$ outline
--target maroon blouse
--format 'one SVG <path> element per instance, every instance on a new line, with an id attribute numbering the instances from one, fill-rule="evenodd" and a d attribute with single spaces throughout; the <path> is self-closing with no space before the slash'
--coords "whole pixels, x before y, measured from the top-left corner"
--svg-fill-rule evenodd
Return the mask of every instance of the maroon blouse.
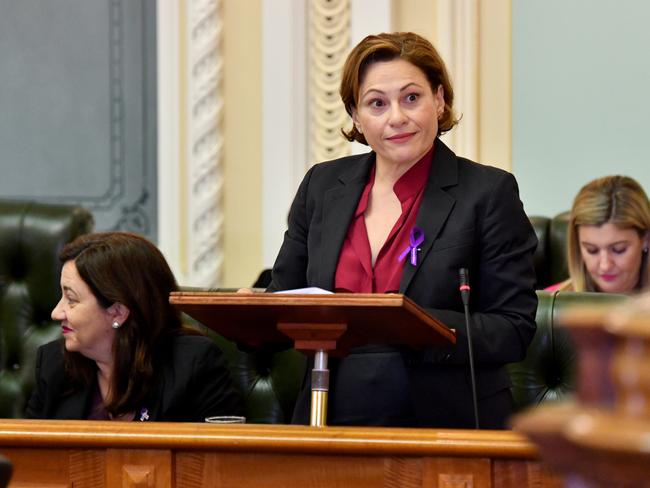
<path id="1" fill-rule="evenodd" d="M 346 238 L 342 247 L 335 275 L 334 289 L 338 292 L 373 293 L 398 292 L 404 265 L 411 266 L 408 255 L 402 262 L 397 259 L 409 246 L 411 232 L 414 227 L 431 167 L 433 148 L 395 183 L 393 190 L 401 203 L 402 213 L 395 223 L 377 256 L 373 270 L 370 246 L 368 238 L 364 215 L 368 205 L 369 195 L 374 183 L 375 166 L 371 171 L 367 182 L 348 230 Z"/>

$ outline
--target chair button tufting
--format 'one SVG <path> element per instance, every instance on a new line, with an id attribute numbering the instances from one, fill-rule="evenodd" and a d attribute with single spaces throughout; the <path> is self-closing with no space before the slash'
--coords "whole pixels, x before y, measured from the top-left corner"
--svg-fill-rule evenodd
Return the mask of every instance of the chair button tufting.
<path id="1" fill-rule="evenodd" d="M 57 292 L 61 265 L 57 256 L 65 244 L 80 235 L 91 231 L 93 227 L 93 218 L 91 213 L 79 206 L 42 203 L 31 201 L 14 201 L 0 198 L 0 261 L 0 314 L 2 318 L 0 343 L 0 376 L 7 374 L 10 378 L 0 378 L 0 418 L 19 416 L 24 412 L 25 400 L 30 398 L 33 387 L 32 371 L 35 366 L 38 347 L 54 338 L 60 336 L 60 324 L 51 323 L 50 312 L 59 299 Z M 29 341 L 20 340 L 28 335 Z"/>

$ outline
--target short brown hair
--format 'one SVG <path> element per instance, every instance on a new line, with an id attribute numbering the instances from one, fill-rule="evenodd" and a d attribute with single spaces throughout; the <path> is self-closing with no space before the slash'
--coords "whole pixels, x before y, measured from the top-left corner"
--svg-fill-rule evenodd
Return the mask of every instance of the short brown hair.
<path id="1" fill-rule="evenodd" d="M 178 289 L 174 276 L 161 252 L 149 241 L 138 235 L 125 232 L 106 232 L 82 235 L 64 247 L 59 256 L 61 263 L 73 261 L 80 276 L 89 287 L 102 307 L 107 308 L 118 301 L 129 309 L 129 316 L 117 332 L 113 345 L 114 371 L 106 408 L 113 416 L 131 412 L 138 408 L 151 392 L 154 382 L 154 370 L 163 357 L 166 340 L 182 330 L 180 312 L 169 303 L 169 293 Z M 73 385 L 92 384 L 96 369 L 94 362 L 75 352 L 65 352 L 66 369 Z"/>
<path id="2" fill-rule="evenodd" d="M 439 121 L 438 136 L 452 129 L 458 122 L 453 109 L 453 88 L 444 63 L 438 52 L 429 41 L 417 34 L 410 32 L 396 32 L 367 36 L 358 44 L 354 47 L 348 56 L 343 69 L 340 87 L 340 95 L 345 106 L 347 112 L 351 117 L 353 109 L 357 107 L 360 87 L 369 66 L 376 62 L 389 61 L 399 58 L 409 62 L 420 69 L 426 76 L 434 94 L 439 86 L 443 87 L 445 104 L 444 111 Z M 342 130 L 343 135 L 350 141 L 356 141 L 368 145 L 365 138 L 353 124 L 351 131 Z"/>
<path id="3" fill-rule="evenodd" d="M 596 226 L 611 223 L 622 229 L 633 229 L 637 231 L 642 239 L 650 230 L 650 203 L 646 194 L 640 184 L 628 176 L 614 175 L 596 179 L 584 185 L 575 197 L 570 216 L 568 231 L 567 257 L 572 287 L 573 291 L 598 291 L 585 266 L 581 255 L 578 230 L 581 225 Z M 650 269 L 647 262 L 647 252 L 644 252 L 639 275 L 638 287 L 645 287 L 650 281 Z"/>

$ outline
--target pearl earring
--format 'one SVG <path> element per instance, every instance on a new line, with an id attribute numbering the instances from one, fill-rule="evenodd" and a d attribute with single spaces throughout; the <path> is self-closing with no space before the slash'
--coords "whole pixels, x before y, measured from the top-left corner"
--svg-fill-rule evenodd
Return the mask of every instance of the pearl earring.
<path id="1" fill-rule="evenodd" d="M 112 323 L 112 327 L 115 329 L 118 329 L 121 325 L 117 320 Z"/>
<path id="2" fill-rule="evenodd" d="M 359 133 L 362 134 L 363 132 L 360 125 L 357 125 L 356 128 Z"/>

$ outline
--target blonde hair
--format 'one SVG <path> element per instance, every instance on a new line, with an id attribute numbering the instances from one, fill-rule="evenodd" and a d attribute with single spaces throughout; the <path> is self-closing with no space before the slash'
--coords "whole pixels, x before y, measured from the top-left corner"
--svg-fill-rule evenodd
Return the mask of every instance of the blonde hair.
<path id="1" fill-rule="evenodd" d="M 567 254 L 570 279 L 574 291 L 598 291 L 591 277 L 586 269 L 581 253 L 578 235 L 578 229 L 580 225 L 596 226 L 611 223 L 622 229 L 635 229 L 643 239 L 650 230 L 650 203 L 646 194 L 640 184 L 630 177 L 615 175 L 596 179 L 583 186 L 575 197 L 569 220 Z M 638 288 L 645 287 L 650 281 L 650 271 L 647 261 L 647 247 L 643 253 L 639 277 Z"/>
<path id="2" fill-rule="evenodd" d="M 427 78 L 434 94 L 439 86 L 443 87 L 445 107 L 438 123 L 438 136 L 452 129 L 458 122 L 453 109 L 453 103 L 454 95 L 452 85 L 444 63 L 440 55 L 430 42 L 421 36 L 411 32 L 395 32 L 367 36 L 354 47 L 346 59 L 342 74 L 340 88 L 340 95 L 347 112 L 351 117 L 353 109 L 357 107 L 360 87 L 367 70 L 373 63 L 398 59 L 402 59 L 412 64 L 421 70 Z M 342 130 L 343 135 L 350 141 L 355 141 L 368 145 L 364 135 L 353 125 L 351 131 Z"/>

